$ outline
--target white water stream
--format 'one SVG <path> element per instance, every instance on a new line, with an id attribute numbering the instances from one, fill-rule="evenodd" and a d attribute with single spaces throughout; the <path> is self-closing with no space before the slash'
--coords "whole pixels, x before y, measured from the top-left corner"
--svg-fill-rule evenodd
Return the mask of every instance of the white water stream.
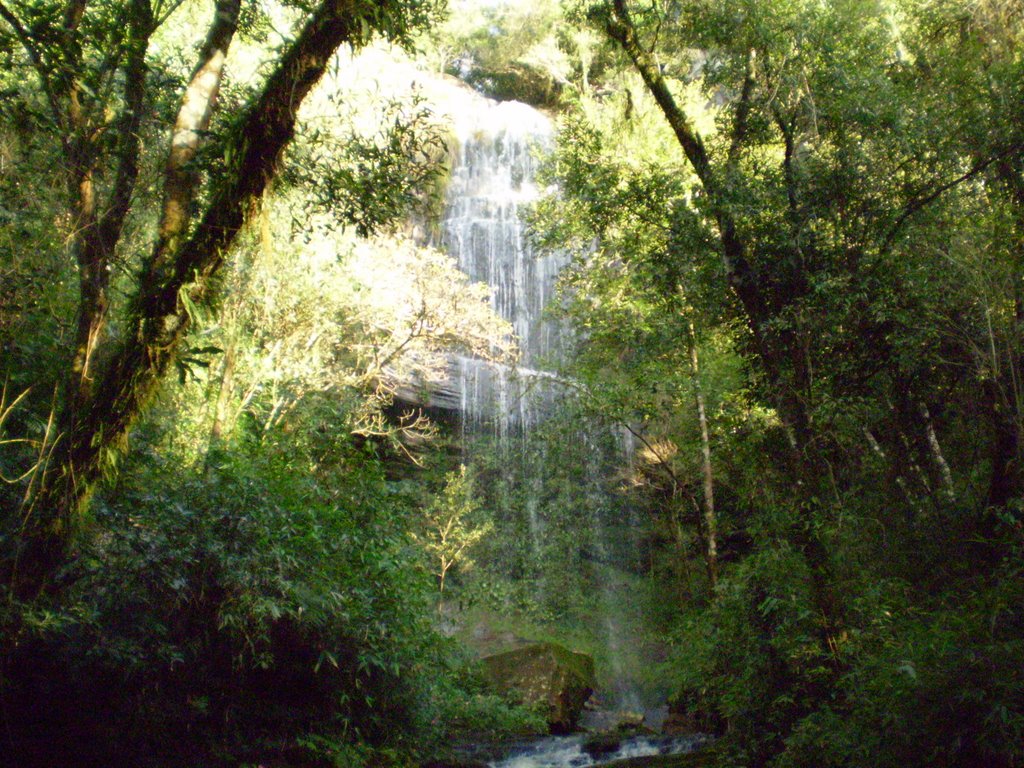
<path id="1" fill-rule="evenodd" d="M 491 768 L 588 768 L 592 766 L 610 764 L 622 760 L 660 755 L 676 755 L 692 752 L 708 743 L 708 737 L 697 735 L 673 737 L 639 736 L 624 739 L 617 744 L 597 748 L 583 736 L 552 737 L 538 740 L 520 748 L 514 748 L 507 756 L 489 761 Z"/>
<path id="2" fill-rule="evenodd" d="M 464 423 L 476 429 L 487 422 L 501 438 L 516 430 L 528 430 L 538 422 L 553 397 L 554 374 L 544 368 L 562 348 L 562 332 L 558 324 L 544 320 L 544 311 L 554 294 L 556 277 L 567 261 L 561 254 L 535 254 L 527 236 L 522 211 L 542 194 L 535 184 L 537 152 L 553 147 L 553 128 L 549 119 L 539 111 L 518 102 L 493 102 L 479 97 L 470 108 L 452 117 L 458 148 L 453 164 L 439 246 L 456 258 L 461 269 L 473 279 L 491 286 L 493 310 L 513 326 L 520 352 L 519 364 L 515 367 L 492 364 L 472 357 L 454 357 L 448 381 L 430 391 L 430 405 L 460 411 Z"/>

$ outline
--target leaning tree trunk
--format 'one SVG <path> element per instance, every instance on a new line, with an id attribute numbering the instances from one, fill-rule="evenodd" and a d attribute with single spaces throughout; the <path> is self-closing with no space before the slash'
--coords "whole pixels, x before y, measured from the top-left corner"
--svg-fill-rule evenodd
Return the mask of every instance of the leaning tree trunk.
<path id="1" fill-rule="evenodd" d="M 325 0 L 314 10 L 308 23 L 285 53 L 260 94 L 224 140 L 225 176 L 217 185 L 199 221 L 189 230 L 189 218 L 182 219 L 196 182 L 183 168 L 180 148 L 201 136 L 219 85 L 223 56 L 237 20 L 238 0 L 222 0 L 182 106 L 166 171 L 165 203 L 159 238 L 146 262 L 126 328 L 136 328 L 113 349 L 102 369 L 92 371 L 93 384 L 87 397 L 67 400 L 70 410 L 61 421 L 70 426 L 52 454 L 37 493 L 26 500 L 22 514 L 28 522 L 19 556 L 18 591 L 26 596 L 46 587 L 57 568 L 66 560 L 76 525 L 109 455 L 121 449 L 130 430 L 178 352 L 191 321 L 190 308 L 206 300 L 212 289 L 211 278 L 223 264 L 225 254 L 248 216 L 257 206 L 293 134 L 299 106 L 326 70 L 331 57 L 341 44 L 360 42 L 367 26 L 358 13 L 379 10 L 375 4 L 361 4 L 353 0 Z"/>
<path id="2" fill-rule="evenodd" d="M 753 341 L 755 355 L 776 395 L 776 408 L 790 442 L 789 458 L 803 501 L 789 533 L 790 541 L 802 554 L 810 569 L 815 606 L 821 617 L 822 644 L 831 656 L 843 622 L 843 608 L 833 588 L 835 580 L 832 559 L 814 521 L 821 512 L 814 489 L 821 479 L 815 464 L 809 404 L 807 399 L 808 377 L 804 352 L 794 331 L 771 331 L 774 308 L 749 258 L 749 243 L 744 239 L 729 202 L 725 181 L 736 171 L 736 163 L 747 136 L 753 86 L 753 54 L 748 57 L 746 74 L 735 113 L 725 167 L 717 170 L 698 130 L 683 109 L 677 104 L 655 57 L 642 45 L 625 0 L 607 0 L 603 20 L 606 33 L 626 54 L 659 107 L 692 168 L 709 203 L 709 209 L 718 230 L 719 249 L 729 287 L 737 297 Z M 800 288 L 806 276 L 796 273 L 790 283 Z"/>

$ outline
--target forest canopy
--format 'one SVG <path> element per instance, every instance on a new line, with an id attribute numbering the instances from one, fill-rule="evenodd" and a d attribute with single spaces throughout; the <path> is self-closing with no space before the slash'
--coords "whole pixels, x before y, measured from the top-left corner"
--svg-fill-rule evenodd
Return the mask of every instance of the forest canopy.
<path id="1" fill-rule="evenodd" d="M 637 701 L 718 740 L 700 759 L 710 766 L 1022 766 L 1024 759 L 1024 8 L 1013 0 L 578 0 L 444 5 L 434 0 L 0 0 L 0 718 L 0 763 L 15 765 L 407 765 L 452 757 L 451 744 L 544 728 L 542 714 L 489 687 L 473 657 L 481 636 L 556 640 L 595 656 L 599 701 Z M 511 216 L 513 234 L 489 246 L 488 276 L 469 274 L 460 249 L 484 241 L 484 224 L 456 237 L 448 220 L 465 186 L 459 168 L 484 157 L 512 163 L 510 199 L 487 198 L 488 215 Z M 458 116 L 490 114 L 487 99 L 529 102 L 555 129 L 527 146 L 526 126 L 458 133 Z M 562 264 L 539 330 L 499 311 L 548 272 L 501 262 L 510 241 L 529 264 Z M 482 368 L 490 370 L 516 417 L 473 410 Z M 451 387 L 458 369 L 463 388 L 440 407 L 430 388 Z M 531 350 L 533 336 L 557 339 L 557 349 Z"/>

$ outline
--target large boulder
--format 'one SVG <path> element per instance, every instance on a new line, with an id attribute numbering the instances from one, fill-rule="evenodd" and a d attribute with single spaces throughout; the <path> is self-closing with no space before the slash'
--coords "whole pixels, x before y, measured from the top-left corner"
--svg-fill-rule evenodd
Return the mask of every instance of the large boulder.
<path id="1" fill-rule="evenodd" d="M 486 656 L 481 659 L 487 676 L 499 691 L 518 695 L 524 703 L 540 706 L 552 733 L 565 733 L 575 730 L 582 708 L 594 690 L 594 663 L 592 657 L 585 654 L 572 652 L 556 643 L 532 643 L 513 650 Z"/>

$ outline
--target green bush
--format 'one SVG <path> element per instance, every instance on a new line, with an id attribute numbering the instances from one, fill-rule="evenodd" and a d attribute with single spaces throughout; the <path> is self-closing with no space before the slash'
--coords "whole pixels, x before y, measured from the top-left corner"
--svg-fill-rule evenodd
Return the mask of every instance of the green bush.
<path id="1" fill-rule="evenodd" d="M 18 625 L 19 641 L 4 644 L 4 710 L 26 718 L 26 741 L 12 747 L 24 755 L 41 754 L 57 742 L 83 764 L 109 764 L 110 755 L 134 755 L 147 762 L 179 761 L 183 750 L 197 765 L 297 750 L 296 738 L 318 732 L 334 734 L 340 744 L 365 743 L 409 749 L 416 740 L 417 709 L 427 692 L 427 673 L 442 653 L 427 618 L 430 582 L 416 564 L 405 530 L 407 500 L 389 490 L 379 461 L 347 441 L 284 435 L 275 441 L 208 456 L 204 465 L 189 469 L 150 446 L 124 473 L 118 486 L 98 499 L 85 545 L 63 577 L 67 588 L 49 602 L 28 607 L 6 625 Z M 41 704 L 56 687 L 63 691 L 59 708 Z M 50 738 L 70 727 L 80 736 L 74 741 Z"/>
<path id="2" fill-rule="evenodd" d="M 731 743 L 739 748 L 742 759 L 758 765 L 781 749 L 781 741 L 795 722 L 809 710 L 820 681 L 829 672 L 820 653 L 817 622 L 812 611 L 809 574 L 801 556 L 781 545 L 752 554 L 720 582 L 717 601 L 688 620 L 678 643 L 680 687 L 673 707 L 688 714 L 694 722 L 710 727 L 727 721 Z"/>
<path id="3" fill-rule="evenodd" d="M 835 639 L 835 656 L 827 659 L 820 650 L 819 626 L 810 608 L 809 576 L 800 556 L 779 547 L 750 555 L 721 581 L 717 600 L 707 608 L 693 610 L 683 624 L 673 670 L 678 688 L 673 705 L 700 729 L 724 731 L 721 765 L 771 765 L 780 768 L 913 767 L 1008 768 L 1024 764 L 1024 687 L 1020 673 L 1024 665 L 1024 595 L 1017 553 L 982 578 L 925 594 L 909 582 L 882 578 L 847 583 L 845 626 Z"/>
<path id="4" fill-rule="evenodd" d="M 950 591 L 927 598 L 906 599 L 911 593 L 906 584 L 888 583 L 857 602 L 859 629 L 852 644 L 849 671 L 839 680 L 835 697 L 794 729 L 780 766 L 838 766 L 869 764 L 881 768 L 917 766 L 972 768 L 1007 768 L 1024 763 L 1024 686 L 1019 672 L 1024 665 L 1024 604 L 1019 569 L 1004 566 L 963 594 Z"/>

